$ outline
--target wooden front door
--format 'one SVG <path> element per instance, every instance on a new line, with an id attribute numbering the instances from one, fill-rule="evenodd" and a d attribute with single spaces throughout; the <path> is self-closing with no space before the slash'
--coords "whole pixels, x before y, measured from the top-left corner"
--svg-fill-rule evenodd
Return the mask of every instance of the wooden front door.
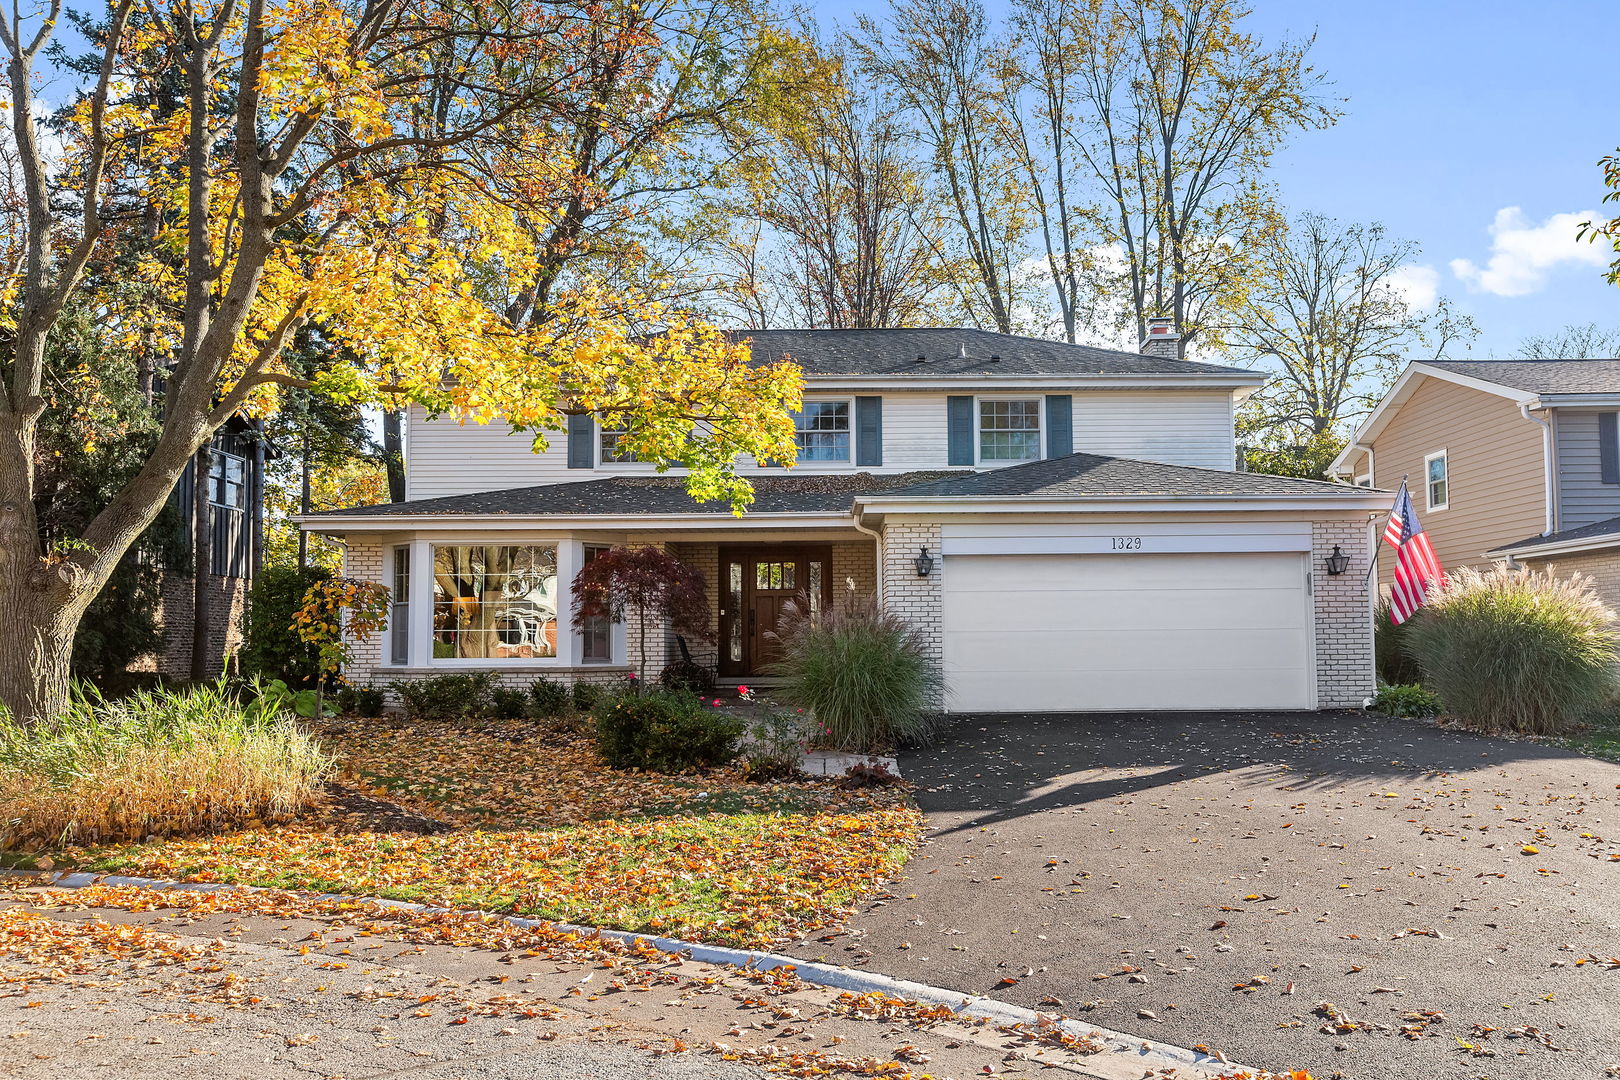
<path id="1" fill-rule="evenodd" d="M 778 655 L 774 634 L 785 605 L 793 599 L 815 612 L 831 601 L 830 549 L 793 546 L 763 546 L 744 548 L 721 548 L 720 557 L 721 589 L 719 626 L 721 641 L 719 672 L 722 676 L 735 677 L 763 674 Z"/>

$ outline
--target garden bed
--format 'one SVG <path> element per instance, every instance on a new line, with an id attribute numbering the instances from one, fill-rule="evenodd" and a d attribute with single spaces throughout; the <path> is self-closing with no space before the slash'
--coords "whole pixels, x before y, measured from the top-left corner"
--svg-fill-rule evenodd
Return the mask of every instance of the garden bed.
<path id="1" fill-rule="evenodd" d="M 349 719 L 323 730 L 322 740 L 340 762 L 341 782 L 322 805 L 292 822 L 207 836 L 55 852 L 55 865 L 187 881 L 213 881 L 369 895 L 525 915 L 751 947 L 787 940 L 836 925 L 862 896 L 877 889 L 900 869 L 920 834 L 921 820 L 904 787 L 853 790 L 829 782 L 747 783 L 732 769 L 676 776 L 614 771 L 602 766 L 588 737 L 548 732 L 529 722 L 454 724 Z M 450 827 L 433 833 L 435 820 Z"/>

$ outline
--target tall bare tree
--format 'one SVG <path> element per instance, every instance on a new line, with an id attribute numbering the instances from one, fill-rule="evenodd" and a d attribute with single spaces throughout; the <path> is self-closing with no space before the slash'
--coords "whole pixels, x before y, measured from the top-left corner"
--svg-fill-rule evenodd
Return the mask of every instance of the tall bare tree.
<path id="1" fill-rule="evenodd" d="M 1583 324 L 1570 324 L 1551 334 L 1528 336 L 1522 340 L 1516 352 L 1517 356 L 1524 359 L 1575 359 L 1620 357 L 1620 328 L 1607 328 L 1591 322 Z"/>
<path id="2" fill-rule="evenodd" d="M 937 194 L 939 211 L 919 221 L 970 322 L 1008 333 L 1022 320 L 1019 302 L 1027 300 L 1027 276 L 1020 267 L 1028 251 L 1029 197 L 1023 174 L 1005 138 L 1006 128 L 997 114 L 997 94 L 992 72 L 1001 62 L 981 0 L 896 0 L 887 27 L 864 15 L 849 40 L 864 70 L 900 107 L 911 137 L 920 148 Z"/>
<path id="3" fill-rule="evenodd" d="M 1440 298 L 1429 311 L 1413 305 L 1402 288 L 1402 271 L 1411 265 L 1418 246 L 1408 241 L 1392 240 L 1381 225 L 1345 224 L 1319 214 L 1302 214 L 1274 242 L 1255 254 L 1255 272 L 1229 323 L 1205 328 L 1212 342 L 1237 360 L 1269 371 L 1272 382 L 1248 401 L 1240 420 L 1250 443 L 1274 446 L 1306 446 L 1323 435 L 1337 434 L 1372 408 L 1406 359 L 1417 353 L 1434 357 L 1475 336 L 1473 324 Z"/>
<path id="4" fill-rule="evenodd" d="M 1142 335 L 1148 317 L 1169 314 L 1179 322 L 1184 350 L 1229 300 L 1240 297 L 1251 268 L 1245 254 L 1279 224 L 1263 178 L 1270 156 L 1294 131 L 1333 124 L 1338 111 L 1324 99 L 1324 76 L 1308 63 L 1310 41 L 1268 47 L 1240 25 L 1249 11 L 1237 0 L 1071 0 L 1072 18 L 1040 22 L 1044 33 L 1073 34 L 1078 57 L 1065 62 L 1080 72 L 1073 109 L 1082 122 L 1071 128 L 1074 149 L 1099 185 L 1104 238 L 1120 253 L 1131 318 Z"/>

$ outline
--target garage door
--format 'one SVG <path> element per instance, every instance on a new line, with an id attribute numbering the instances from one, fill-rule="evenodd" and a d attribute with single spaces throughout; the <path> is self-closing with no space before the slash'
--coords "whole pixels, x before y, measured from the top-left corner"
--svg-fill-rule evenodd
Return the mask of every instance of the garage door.
<path id="1" fill-rule="evenodd" d="M 1305 557 L 1298 553 L 1133 554 L 946 555 L 943 571 L 946 675 L 952 711 L 1030 711 L 1300 709 L 1312 707 L 1310 624 Z"/>

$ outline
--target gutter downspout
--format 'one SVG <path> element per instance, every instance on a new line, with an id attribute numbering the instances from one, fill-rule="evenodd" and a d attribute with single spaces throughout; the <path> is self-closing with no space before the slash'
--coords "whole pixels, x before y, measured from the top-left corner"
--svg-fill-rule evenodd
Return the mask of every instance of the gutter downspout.
<path id="1" fill-rule="evenodd" d="M 864 525 L 861 520 L 861 515 L 858 510 L 852 517 L 852 524 L 856 530 L 873 538 L 874 542 L 874 574 L 877 602 L 880 607 L 886 606 L 885 579 L 882 536 L 879 532 Z"/>
<path id="2" fill-rule="evenodd" d="M 1552 426 L 1549 420 L 1532 416 L 1530 412 L 1531 402 L 1525 401 L 1519 403 L 1521 414 L 1524 418 L 1541 426 L 1543 430 L 1544 465 L 1545 525 L 1542 535 L 1551 535 L 1555 530 L 1555 495 L 1556 475 L 1554 461 L 1554 446 Z"/>

